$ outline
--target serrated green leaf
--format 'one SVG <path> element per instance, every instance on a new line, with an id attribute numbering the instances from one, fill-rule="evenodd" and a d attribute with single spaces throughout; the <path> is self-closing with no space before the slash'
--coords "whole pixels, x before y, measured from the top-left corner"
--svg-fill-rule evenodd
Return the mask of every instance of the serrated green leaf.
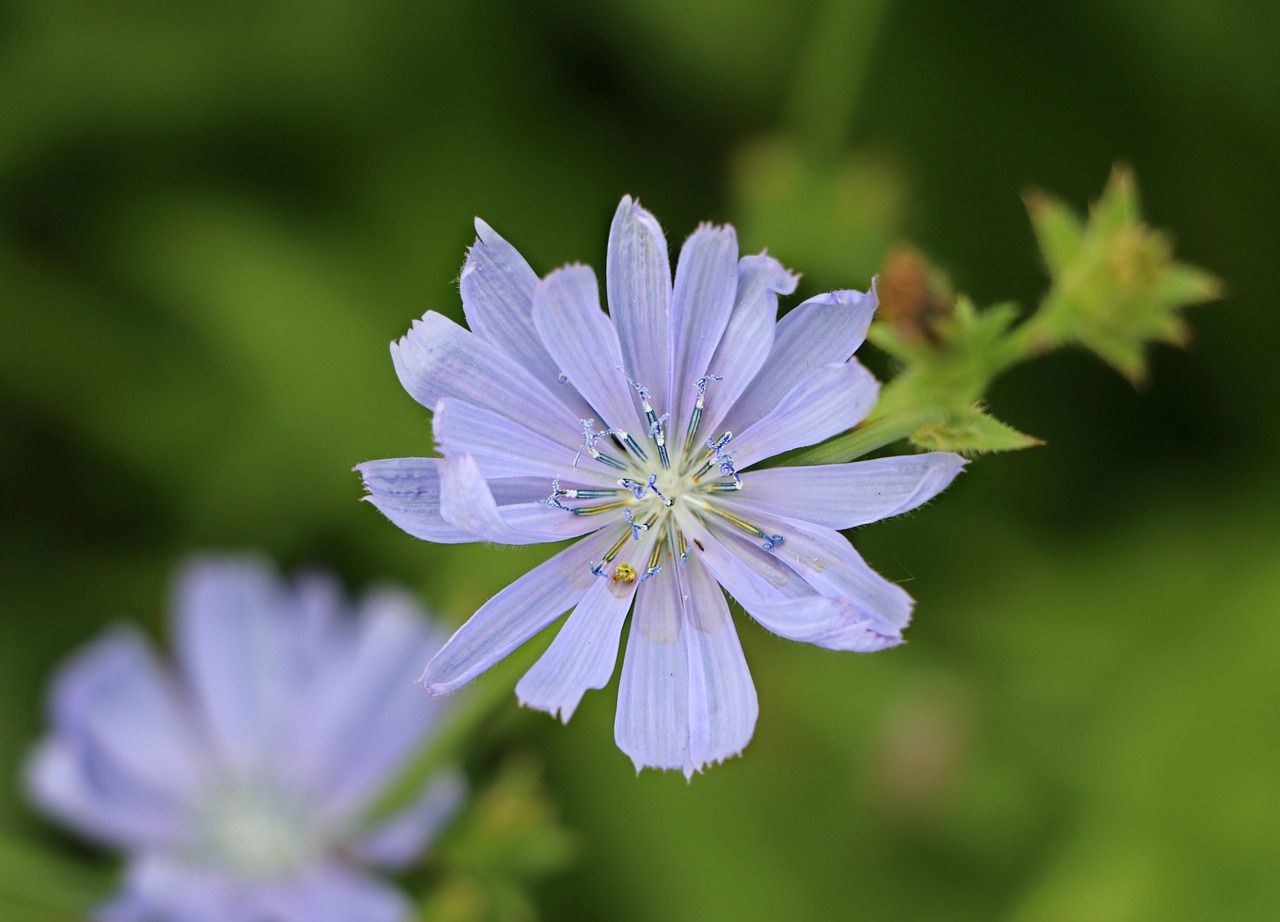
<path id="1" fill-rule="evenodd" d="M 942 421 L 925 425 L 912 433 L 911 442 L 924 449 L 963 452 L 989 452 L 1017 450 L 1043 444 L 1041 440 L 1020 432 L 977 408 L 972 408 L 966 411 L 952 414 Z"/>
<path id="2" fill-rule="evenodd" d="M 1058 275 L 1078 256 L 1084 240 L 1084 225 L 1076 214 L 1068 207 L 1045 193 L 1039 191 L 1026 194 L 1024 199 L 1044 259 L 1052 277 Z"/>

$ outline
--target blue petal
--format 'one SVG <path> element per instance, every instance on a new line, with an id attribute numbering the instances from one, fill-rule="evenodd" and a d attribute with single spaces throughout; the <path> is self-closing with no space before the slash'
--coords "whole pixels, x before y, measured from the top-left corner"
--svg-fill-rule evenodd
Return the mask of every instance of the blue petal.
<path id="1" fill-rule="evenodd" d="M 305 687 L 305 720 L 299 721 L 289 772 L 316 792 L 316 806 L 341 826 L 360 813 L 401 767 L 405 759 L 420 747 L 442 714 L 441 703 L 426 701 L 410 679 L 419 664 L 441 646 L 443 634 L 431 629 L 419 605 L 405 593 L 386 590 L 370 593 L 361 603 L 358 619 L 335 619 L 321 664 Z"/>
<path id="2" fill-rule="evenodd" d="M 459 809 L 466 793 L 466 785 L 460 773 L 451 772 L 436 777 L 414 803 L 347 847 L 357 857 L 366 862 L 395 870 L 407 868 Z"/>
<path id="3" fill-rule="evenodd" d="M 703 225 L 683 245 L 677 267 L 671 305 L 671 319 L 674 338 L 673 392 L 670 403 L 664 410 L 670 412 L 677 433 L 684 433 L 695 395 L 694 383 L 708 371 L 708 364 L 720 341 L 734 306 L 737 287 L 737 240 L 734 228 Z"/>
<path id="4" fill-rule="evenodd" d="M 867 294 L 850 290 L 831 292 L 808 300 L 786 315 L 778 324 L 772 348 L 763 368 L 724 418 L 723 427 L 736 432 L 744 429 L 773 410 L 795 387 L 823 366 L 846 362 L 863 342 L 877 303 L 874 290 Z"/>
<path id="5" fill-rule="evenodd" d="M 874 407 L 879 395 L 879 385 L 871 374 L 856 361 L 820 367 L 788 393 L 773 410 L 742 432 L 734 434 L 730 447 L 736 449 L 733 459 L 740 471 L 759 461 L 791 449 L 815 444 L 849 429 L 863 420 Z"/>
<path id="6" fill-rule="evenodd" d="M 432 422 L 434 435 L 441 451 L 447 456 L 472 455 L 485 479 L 512 477 L 540 476 L 550 480 L 557 477 L 565 482 L 578 481 L 596 486 L 616 486 L 617 472 L 583 453 L 576 469 L 572 466 L 578 449 L 535 433 L 504 415 L 458 400 L 443 400 L 436 406 Z"/>
<path id="7" fill-rule="evenodd" d="M 157 795 L 135 779 L 122 775 L 120 768 L 101 759 L 96 750 L 68 739 L 55 737 L 41 741 L 32 752 L 24 767 L 24 786 L 32 803 L 43 812 L 59 819 L 88 837 L 103 844 L 134 849 L 181 845 L 191 836 L 191 814 L 166 797 Z"/>
<path id="8" fill-rule="evenodd" d="M 910 596 L 899 586 L 881 576 L 869 567 L 844 536 L 830 528 L 779 516 L 757 514 L 752 522 L 769 533 L 783 535 L 784 541 L 771 552 L 822 594 L 850 601 L 857 619 L 866 621 L 878 632 L 889 637 L 898 636 L 908 623 L 914 603 Z"/>
<path id="9" fill-rule="evenodd" d="M 719 422 L 748 386 L 765 363 L 774 342 L 777 316 L 777 295 L 792 294 L 799 280 L 776 260 L 762 253 L 741 258 L 738 265 L 735 303 L 724 333 L 707 367 L 709 372 L 724 377 L 708 391 L 703 421 L 704 431 L 719 432 Z"/>
<path id="10" fill-rule="evenodd" d="M 961 456 L 949 453 L 933 453 L 892 457 L 842 464 L 771 468 L 754 471 L 744 477 L 744 490 L 740 493 L 723 497 L 723 505 L 750 521 L 759 512 L 784 516 L 840 530 L 860 526 L 907 512 L 927 502 L 949 485 L 966 463 Z"/>
<path id="11" fill-rule="evenodd" d="M 534 302 L 534 322 L 544 345 L 568 379 L 594 409 L 593 417 L 604 427 L 616 427 L 635 433 L 639 421 L 627 381 L 618 370 L 624 363 L 617 332 L 610 320 L 600 308 L 598 286 L 594 272 L 587 266 L 571 266 L 553 272 L 538 285 Z"/>
<path id="12" fill-rule="evenodd" d="M 900 634 L 886 634 L 856 612 L 851 600 L 823 595 L 786 564 L 737 533 L 717 531 L 715 536 L 700 523 L 693 523 L 689 530 L 690 538 L 696 537 L 704 549 L 697 555 L 721 585 L 738 601 L 751 617 L 772 633 L 785 638 L 830 649 L 863 652 L 882 649 L 900 642 Z"/>
<path id="13" fill-rule="evenodd" d="M 626 370 L 636 380 L 651 389 L 654 407 L 662 414 L 668 405 L 672 345 L 670 306 L 672 285 L 666 241 L 660 226 L 651 214 L 628 196 L 623 198 L 615 214 L 609 235 L 606 270 L 606 284 L 610 314 L 618 332 Z"/>
<path id="14" fill-rule="evenodd" d="M 589 414 L 587 405 L 572 387 L 558 386 L 559 369 L 542 345 L 533 325 L 532 315 L 534 291 L 539 279 L 516 249 L 479 218 L 474 222 L 479 236 L 469 252 L 461 274 L 460 287 L 467 324 L 474 333 L 503 350 L 545 385 L 579 418 Z"/>
<path id="15" fill-rule="evenodd" d="M 180 659 L 211 738 L 226 764 L 244 771 L 273 768 L 290 761 L 299 707 L 303 707 L 302 686 L 306 665 L 294 633 L 299 610 L 269 564 L 259 558 L 230 559 L 198 559 L 187 565 L 179 575 L 174 606 L 176 643 Z"/>
<path id="16" fill-rule="evenodd" d="M 363 498 L 372 503 L 392 522 L 413 537 L 437 543 L 466 543 L 480 540 L 476 535 L 445 522 L 440 512 L 440 458 L 399 458 L 370 461 L 356 466 L 355 470 L 361 473 L 368 495 Z"/>
<path id="17" fill-rule="evenodd" d="M 274 922 L 396 922 L 405 922 L 413 917 L 412 909 L 407 900 L 391 886 L 348 866 L 330 863 L 265 891 L 257 902 L 256 912 L 244 919 L 270 919 Z"/>
<path id="18" fill-rule="evenodd" d="M 690 763 L 689 740 L 689 691 L 684 636 L 686 619 L 682 585 L 683 571 L 672 565 L 645 583 L 638 591 L 622 669 L 615 720 L 615 740 L 619 748 L 632 759 L 637 772 L 646 767 L 665 769 L 683 769 Z"/>
<path id="19" fill-rule="evenodd" d="M 472 456 L 464 455 L 457 458 L 444 459 L 439 467 L 441 478 L 441 516 L 453 526 L 468 531 L 486 541 L 502 544 L 519 545 L 550 542 L 583 535 L 600 528 L 603 523 L 598 516 L 579 516 L 537 501 L 500 506 Z"/>
<path id="20" fill-rule="evenodd" d="M 639 580 L 619 581 L 607 577 L 595 578 L 546 651 L 516 685 L 516 694 L 523 705 L 545 711 L 567 723 L 587 690 L 602 688 L 608 683 L 616 663 L 621 630 Z M 629 541 L 615 563 L 629 563 L 640 573 L 654 538 L 647 535 L 638 542 Z"/>
<path id="21" fill-rule="evenodd" d="M 132 629 L 118 628 L 64 665 L 53 682 L 53 734 L 41 743 L 27 765 L 26 782 L 33 799 L 41 808 L 103 841 L 137 846 L 180 842 L 188 835 L 191 806 L 197 798 L 208 751 L 195 736 L 190 715 L 175 688 L 150 655 L 144 640 Z"/>
<path id="22" fill-rule="evenodd" d="M 487 670 L 578 603 L 588 588 L 602 581 L 590 573 L 589 561 L 599 561 L 619 535 L 616 530 L 603 530 L 572 545 L 506 587 L 482 606 L 448 641 L 426 666 L 421 681 L 428 694 L 441 695 L 454 691 Z"/>
<path id="23" fill-rule="evenodd" d="M 499 349 L 440 314 L 428 312 L 405 336 L 391 346 L 392 359 L 401 382 L 412 398 L 432 410 L 442 398 L 457 398 L 501 414 L 552 440 L 561 440 L 579 431 L 578 416 L 569 410 L 549 389 L 559 385 L 544 385 L 515 360 Z"/>
<path id="24" fill-rule="evenodd" d="M 687 777 L 709 764 L 715 764 L 739 753 L 751 739 L 758 714 L 757 695 L 723 593 L 715 580 L 695 558 L 691 558 L 683 574 L 688 597 L 685 607 L 686 623 L 684 638 L 688 664 L 689 700 L 689 762 L 684 769 Z"/>

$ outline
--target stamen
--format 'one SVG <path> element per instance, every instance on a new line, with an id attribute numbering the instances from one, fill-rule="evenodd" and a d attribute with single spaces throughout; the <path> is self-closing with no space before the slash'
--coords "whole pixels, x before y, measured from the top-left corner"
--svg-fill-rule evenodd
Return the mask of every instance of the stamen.
<path id="1" fill-rule="evenodd" d="M 641 384 L 633 378 L 620 366 L 615 366 L 618 371 L 622 373 L 636 390 L 640 399 L 642 408 L 649 426 L 649 436 L 654 440 L 663 468 L 669 470 L 670 464 L 665 442 L 665 435 L 663 431 L 663 423 L 669 418 L 669 414 L 665 414 L 659 419 L 651 404 L 652 393 L 647 387 Z"/>
<path id="2" fill-rule="evenodd" d="M 687 563 L 689 551 L 689 547 L 686 539 L 682 531 L 677 531 L 679 550 L 679 568 L 683 569 Z"/>
<path id="3" fill-rule="evenodd" d="M 631 492 L 637 500 L 643 499 L 648 486 L 638 481 L 628 478 L 622 478 L 617 481 L 619 486 Z"/>
<path id="4" fill-rule="evenodd" d="M 705 508 L 752 535 L 765 540 L 761 547 L 767 551 L 771 551 L 782 545 L 786 539 L 781 535 L 771 535 L 734 514 L 723 509 L 714 503 L 707 503 Z"/>
<path id="5" fill-rule="evenodd" d="M 619 491 L 612 489 L 571 489 L 562 491 L 562 494 L 572 499 L 589 499 L 610 497 L 616 495 Z"/>
<path id="6" fill-rule="evenodd" d="M 584 516 L 592 516 L 601 514 L 615 510 L 624 506 L 625 502 L 617 501 L 599 506 L 574 508 L 570 509 L 575 515 Z"/>
<path id="7" fill-rule="evenodd" d="M 602 562 L 601 566 L 612 562 L 621 551 L 630 537 L 630 533 L 624 533 L 605 555 Z"/>
<path id="8" fill-rule="evenodd" d="M 646 487 L 650 491 L 657 495 L 668 508 L 674 506 L 674 501 L 666 497 L 656 486 L 657 473 L 650 473 Z"/>
<path id="9" fill-rule="evenodd" d="M 703 413 L 707 386 L 712 381 L 723 381 L 723 376 L 708 374 L 699 378 L 695 383 L 698 393 L 689 422 L 684 449 L 686 455 L 691 451 L 695 442 Z"/>
<path id="10" fill-rule="evenodd" d="M 647 454 L 629 433 L 623 432 L 619 436 L 623 445 L 629 450 L 642 462 L 649 460 Z"/>
<path id="11" fill-rule="evenodd" d="M 741 490 L 743 483 L 740 477 L 735 477 L 735 479 L 730 481 L 716 481 L 700 485 L 702 491 L 712 493 L 733 493 Z"/>
<path id="12" fill-rule="evenodd" d="M 626 465 L 617 459 L 601 452 L 594 446 L 599 439 L 609 435 L 624 434 L 621 430 L 607 428 L 599 432 L 593 432 L 594 419 L 581 419 L 581 424 L 583 440 L 573 461 L 573 466 L 576 470 L 581 457 L 584 453 L 589 454 L 595 459 L 618 470 L 626 470 Z"/>
<path id="13" fill-rule="evenodd" d="M 631 530 L 632 538 L 638 541 L 640 538 L 640 532 L 647 531 L 649 527 L 649 523 L 639 523 L 634 520 L 630 507 L 624 510 L 624 517 Z"/>
<path id="14" fill-rule="evenodd" d="M 647 571 L 641 579 L 642 582 L 646 580 L 661 570 L 659 563 L 661 553 L 662 541 L 655 542 L 649 558 Z"/>
<path id="15" fill-rule="evenodd" d="M 718 439 L 708 438 L 706 445 L 710 450 L 710 454 L 693 478 L 694 482 L 699 482 L 704 475 L 710 470 L 713 464 L 718 465 L 722 476 L 731 477 L 736 481 L 741 480 L 737 474 L 731 459 L 735 451 L 725 451 L 724 447 L 732 437 L 732 431 L 726 431 Z"/>
<path id="16" fill-rule="evenodd" d="M 643 404 L 650 400 L 652 395 L 650 390 L 630 376 L 620 365 L 614 367 L 625 376 L 628 381 L 636 390 Z"/>
<path id="17" fill-rule="evenodd" d="M 553 479 L 552 492 L 547 498 L 539 501 L 539 503 L 567 511 L 574 512 L 572 508 L 564 505 L 559 499 L 560 496 L 565 496 L 569 495 L 569 491 L 561 490 L 558 478 Z"/>
<path id="18" fill-rule="evenodd" d="M 562 371 L 557 373 L 557 382 L 560 384 L 564 384 L 568 382 L 568 378 L 566 374 Z"/>

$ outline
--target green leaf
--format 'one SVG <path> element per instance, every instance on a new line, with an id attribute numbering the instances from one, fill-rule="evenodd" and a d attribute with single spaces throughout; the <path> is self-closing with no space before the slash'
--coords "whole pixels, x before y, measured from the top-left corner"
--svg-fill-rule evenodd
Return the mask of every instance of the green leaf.
<path id="1" fill-rule="evenodd" d="M 1051 274 L 1059 273 L 1078 256 L 1084 241 L 1084 226 L 1077 215 L 1069 208 L 1044 192 L 1033 191 L 1023 197 L 1043 256 Z"/>
<path id="2" fill-rule="evenodd" d="M 938 450 L 968 453 L 1018 450 L 1043 444 L 1041 440 L 1018 431 L 975 407 L 961 412 L 950 414 L 943 420 L 920 427 L 911 434 L 911 441 L 919 447 L 928 450 Z"/>
<path id="3" fill-rule="evenodd" d="M 1028 209 L 1053 283 L 1036 315 L 1019 331 L 1020 346 L 1034 353 L 1072 342 L 1084 345 L 1131 380 L 1138 381 L 1146 374 L 1146 345 L 1156 341 L 1180 346 L 1189 339 L 1189 330 L 1180 314 L 1184 308 L 1218 298 L 1220 283 L 1209 273 L 1174 260 L 1172 244 L 1165 235 L 1142 222 L 1136 188 L 1131 171 L 1118 167 L 1084 224 L 1064 205 L 1042 194 L 1028 197 Z"/>

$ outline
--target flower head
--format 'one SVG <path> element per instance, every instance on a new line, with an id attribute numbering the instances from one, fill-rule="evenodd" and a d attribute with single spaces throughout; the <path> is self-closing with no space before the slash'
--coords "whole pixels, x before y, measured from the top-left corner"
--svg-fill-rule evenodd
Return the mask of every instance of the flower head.
<path id="1" fill-rule="evenodd" d="M 369 828 L 361 818 L 385 784 L 432 733 L 440 708 L 423 707 L 420 692 L 401 678 L 410 664 L 440 644 L 413 601 L 389 590 L 368 596 L 353 613 L 330 581 L 314 574 L 287 586 L 260 560 L 203 558 L 186 566 L 178 583 L 173 628 L 180 668 L 175 673 L 160 665 L 136 630 L 117 628 L 72 659 L 56 676 L 50 701 L 51 732 L 40 742 L 28 765 L 28 787 L 37 806 L 80 832 L 130 854 L 124 890 L 100 915 L 113 922 L 163 918 L 182 922 L 309 922 L 322 917 L 394 922 L 409 915 L 404 898 L 360 869 L 363 864 L 395 868 L 411 861 L 457 805 L 462 789 L 456 775 L 442 775 L 411 808 Z"/>
<path id="2" fill-rule="evenodd" d="M 588 266 L 569 265 L 539 280 L 512 246 L 482 222 L 462 273 L 461 290 L 469 331 L 431 311 L 391 348 L 396 371 L 409 394 L 434 412 L 434 434 L 444 458 L 393 459 L 359 465 L 372 503 L 407 532 L 430 541 L 522 544 L 582 538 L 493 597 L 460 629 L 428 664 L 422 680 L 431 694 L 447 693 L 470 681 L 572 608 L 550 648 L 516 686 L 522 703 L 569 719 L 587 689 L 604 687 L 614 670 L 624 620 L 635 607 L 623 666 L 615 730 L 618 745 L 641 767 L 680 768 L 687 774 L 739 752 L 751 737 L 758 710 L 755 691 L 721 587 L 757 621 L 781 636 L 839 650 L 876 651 L 899 643 L 913 604 L 905 592 L 870 570 L 839 531 L 906 511 L 930 499 L 950 482 L 964 462 L 942 453 L 823 466 L 751 470 L 764 459 L 829 438 L 860 423 L 877 401 L 878 383 L 852 356 L 864 338 L 877 302 L 874 292 L 837 291 L 811 298 L 777 321 L 777 296 L 793 292 L 798 279 L 767 254 L 740 257 L 733 227 L 702 226 L 684 243 L 673 282 L 663 232 L 651 214 L 624 197 L 611 225 L 605 281 L 610 314 L 601 311 L 596 276 Z"/>

